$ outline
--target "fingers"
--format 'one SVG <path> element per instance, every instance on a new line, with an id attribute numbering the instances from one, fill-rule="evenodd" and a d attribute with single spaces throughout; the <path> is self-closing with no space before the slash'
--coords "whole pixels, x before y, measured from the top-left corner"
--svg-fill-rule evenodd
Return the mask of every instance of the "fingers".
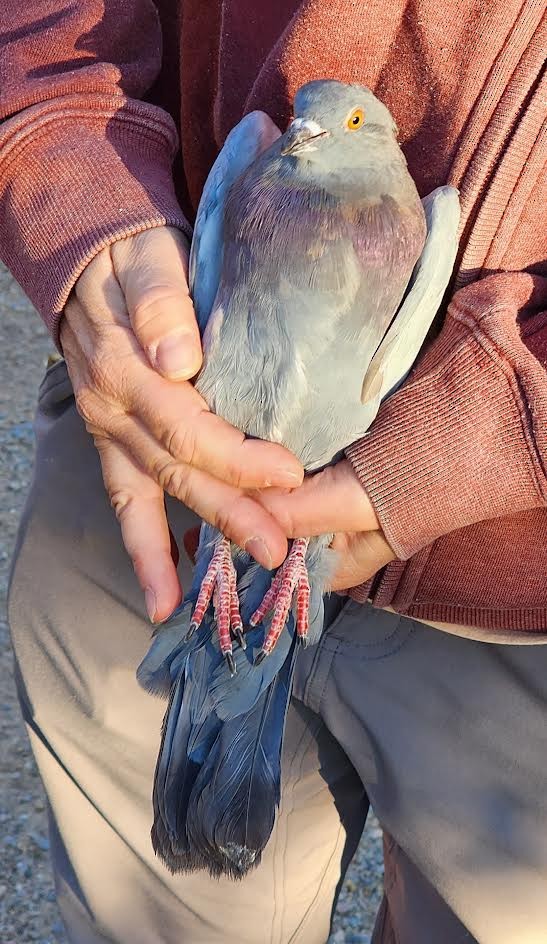
<path id="1" fill-rule="evenodd" d="M 148 615 L 152 622 L 160 622 L 171 614 L 181 600 L 181 588 L 172 554 L 171 537 L 166 518 L 162 489 L 139 469 L 117 444 L 101 436 L 95 436 L 95 443 L 99 451 L 105 485 L 111 502 L 121 527 L 123 543 L 132 561 L 136 575 L 144 592 Z"/>
<path id="2" fill-rule="evenodd" d="M 287 551 L 287 540 L 282 528 L 262 506 L 240 490 L 220 481 L 201 469 L 174 460 L 171 454 L 161 449 L 143 426 L 134 421 L 129 425 L 122 422 L 113 426 L 115 439 L 132 455 L 138 457 L 138 463 L 144 472 L 165 491 L 180 501 L 242 548 L 247 549 L 258 562 L 269 569 L 280 564 L 285 558 Z"/>
<path id="3" fill-rule="evenodd" d="M 193 465 L 239 488 L 296 487 L 302 482 L 303 469 L 296 457 L 281 445 L 248 439 L 228 423 L 208 410 L 205 401 L 190 383 L 173 383 L 158 375 L 150 366 L 142 354 L 127 320 L 123 324 L 123 298 L 119 285 L 109 283 L 107 269 L 98 261 L 92 278 L 88 275 L 76 295 L 67 305 L 61 332 L 61 338 L 80 413 L 90 428 L 103 430 L 112 438 L 120 438 L 138 463 L 141 459 L 132 441 L 133 419 L 139 419 L 161 447 L 176 460 Z M 108 310 L 114 313 L 108 323 Z"/>
<path id="4" fill-rule="evenodd" d="M 175 229 L 164 227 L 139 234 L 128 240 L 122 240 L 110 247 L 114 271 L 124 296 L 133 330 L 152 367 L 165 377 L 174 380 L 185 380 L 196 375 L 202 363 L 201 341 L 187 282 L 188 260 L 188 244 L 185 237 Z"/>
<path id="5" fill-rule="evenodd" d="M 307 537 L 334 532 L 352 532 L 378 529 L 379 523 L 373 508 L 350 463 L 346 459 L 318 473 L 307 477 L 301 487 L 289 493 L 273 489 L 252 494 L 279 522 L 288 538 Z"/>
<path id="6" fill-rule="evenodd" d="M 248 439 L 210 411 L 192 384 L 168 379 L 192 376 L 202 363 L 199 335 L 186 283 L 187 248 L 179 233 L 165 228 L 152 230 L 120 242 L 98 254 L 81 275 L 66 309 L 61 331 L 62 341 L 79 411 L 101 450 L 105 480 L 122 526 L 123 535 L 155 620 L 162 619 L 172 608 L 180 590 L 169 551 L 169 538 L 162 501 L 163 489 L 174 496 L 269 568 L 280 565 L 287 553 L 287 536 L 269 512 L 241 490 L 274 485 L 297 487 L 304 473 L 298 460 L 281 446 Z M 162 356 L 161 346 L 167 339 L 180 360 Z"/>
<path id="7" fill-rule="evenodd" d="M 176 459 L 201 469 L 228 483 L 240 488 L 260 488 L 275 485 L 282 487 L 294 488 L 302 483 L 304 471 L 299 460 L 283 446 L 248 438 L 220 417 L 210 412 L 200 395 L 189 385 L 172 385 L 151 371 L 143 369 L 129 397 L 129 407 L 155 435 L 164 448 Z"/>

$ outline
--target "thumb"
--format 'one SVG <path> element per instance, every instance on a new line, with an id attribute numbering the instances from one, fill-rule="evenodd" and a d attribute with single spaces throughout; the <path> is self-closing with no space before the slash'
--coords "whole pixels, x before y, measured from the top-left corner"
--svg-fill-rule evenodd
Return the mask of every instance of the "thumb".
<path id="1" fill-rule="evenodd" d="M 201 340 L 187 281 L 189 251 L 187 238 L 175 228 L 159 227 L 118 242 L 111 247 L 111 257 L 115 273 L 124 295 L 133 330 L 152 367 L 165 377 L 172 380 L 184 380 L 193 377 L 199 370 L 202 360 Z"/>
<path id="2" fill-rule="evenodd" d="M 276 488 L 271 488 L 253 491 L 253 496 L 280 524 L 288 537 L 292 538 L 342 532 L 357 532 L 375 530 L 380 527 L 376 514 L 367 494 L 348 460 L 343 459 L 319 472 L 306 476 L 302 485 L 291 490 Z"/>

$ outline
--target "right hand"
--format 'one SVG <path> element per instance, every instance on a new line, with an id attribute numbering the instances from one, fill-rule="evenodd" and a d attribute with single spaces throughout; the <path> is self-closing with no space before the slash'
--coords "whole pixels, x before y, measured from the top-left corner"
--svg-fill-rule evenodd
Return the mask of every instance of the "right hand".
<path id="1" fill-rule="evenodd" d="M 187 283 L 188 248 L 186 238 L 176 229 L 162 227 L 128 237 L 102 250 L 80 275 L 65 309 L 60 337 L 79 412 L 99 451 L 105 485 L 122 529 L 123 540 L 145 594 L 148 613 L 154 623 L 168 617 L 181 599 L 181 590 L 171 553 L 170 536 L 164 506 L 164 490 L 185 504 L 268 567 L 278 566 L 287 554 L 287 538 L 275 519 L 243 490 L 272 486 L 297 487 L 304 473 L 298 460 L 282 446 L 249 439 L 211 412 L 189 380 L 199 371 L 202 358 L 200 338 Z"/>

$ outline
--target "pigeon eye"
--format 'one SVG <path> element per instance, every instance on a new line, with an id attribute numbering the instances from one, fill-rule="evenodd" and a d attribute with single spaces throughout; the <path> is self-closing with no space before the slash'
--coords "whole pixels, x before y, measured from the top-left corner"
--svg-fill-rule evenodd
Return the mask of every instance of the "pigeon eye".
<path id="1" fill-rule="evenodd" d="M 365 118 L 364 112 L 362 108 L 355 108 L 349 115 L 346 120 L 345 125 L 348 130 L 354 131 L 359 129 L 363 125 Z"/>

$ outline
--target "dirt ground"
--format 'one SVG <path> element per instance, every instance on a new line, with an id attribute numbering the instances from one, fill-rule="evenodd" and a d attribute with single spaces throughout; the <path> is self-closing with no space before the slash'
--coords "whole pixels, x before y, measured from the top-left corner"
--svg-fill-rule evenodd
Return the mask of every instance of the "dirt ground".
<path id="1" fill-rule="evenodd" d="M 20 512 L 32 473 L 33 451 L 32 420 L 37 389 L 52 345 L 41 322 L 9 273 L 0 264 L 0 648 L 0 851 L 2 866 L 0 873 L 0 944 L 67 944 L 56 907 L 52 880 L 49 868 L 47 827 L 44 797 L 20 716 L 12 678 L 12 663 L 5 613 L 8 570 Z M 375 914 L 381 897 L 382 881 L 381 834 L 377 823 L 372 817 L 342 888 L 330 944 L 368 944 Z"/>

